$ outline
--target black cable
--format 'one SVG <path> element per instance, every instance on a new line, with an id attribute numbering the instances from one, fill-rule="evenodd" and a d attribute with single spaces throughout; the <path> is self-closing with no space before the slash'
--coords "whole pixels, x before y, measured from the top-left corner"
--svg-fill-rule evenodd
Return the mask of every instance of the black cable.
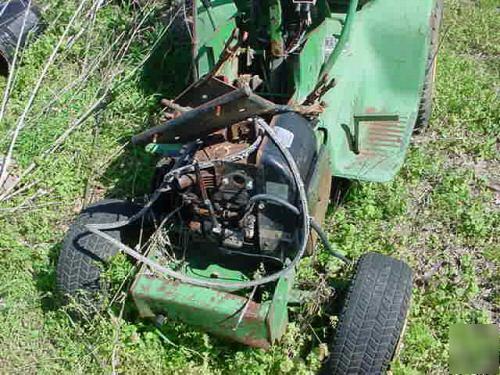
<path id="1" fill-rule="evenodd" d="M 298 208 L 292 205 L 292 204 L 285 200 L 269 194 L 258 194 L 254 196 L 253 196 L 249 199 L 248 206 L 255 204 L 255 202 L 262 201 L 267 201 L 284 207 L 298 216 L 300 215 L 300 212 Z"/>
<path id="2" fill-rule="evenodd" d="M 346 257 L 340 253 L 334 250 L 330 243 L 329 242 L 326 234 L 322 229 L 320 225 L 312 218 L 310 220 L 310 225 L 313 230 L 317 233 L 319 238 L 327 250 L 335 257 L 339 259 L 348 264 L 351 264 L 351 261 Z"/>

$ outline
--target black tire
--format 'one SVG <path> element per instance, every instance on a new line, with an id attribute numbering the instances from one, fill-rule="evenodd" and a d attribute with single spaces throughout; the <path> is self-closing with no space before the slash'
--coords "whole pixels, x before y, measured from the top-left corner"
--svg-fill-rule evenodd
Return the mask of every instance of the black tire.
<path id="1" fill-rule="evenodd" d="M 382 374 L 387 370 L 393 357 L 404 327 L 411 297 L 412 283 L 412 271 L 404 262 L 376 253 L 367 253 L 361 257 L 357 265 L 357 269 L 350 287 L 341 313 L 339 322 L 331 348 L 331 354 L 325 366 L 326 374 Z"/>
<path id="2" fill-rule="evenodd" d="M 432 113 L 434 92 L 434 84 L 437 67 L 437 57 L 439 46 L 439 34 L 443 13 L 443 4 L 442 0 L 437 0 L 436 5 L 433 11 L 431 23 L 431 37 L 429 53 L 426 63 L 426 68 L 425 79 L 417 117 L 414 129 L 416 132 L 428 127 Z"/>
<path id="3" fill-rule="evenodd" d="M 140 207 L 129 202 L 109 199 L 101 201 L 86 208 L 70 227 L 65 237 L 58 261 L 56 272 L 56 279 L 57 287 L 64 297 L 66 302 L 72 299 L 81 304 L 84 310 L 99 308 L 103 287 L 101 280 L 101 272 L 104 265 L 118 252 L 118 248 L 107 241 L 87 230 L 85 224 L 91 224 L 112 223 L 128 219 L 140 210 Z M 129 243 L 133 242 L 133 238 L 137 237 L 138 227 L 128 226 L 120 230 L 107 231 L 106 233 L 118 240 Z"/>

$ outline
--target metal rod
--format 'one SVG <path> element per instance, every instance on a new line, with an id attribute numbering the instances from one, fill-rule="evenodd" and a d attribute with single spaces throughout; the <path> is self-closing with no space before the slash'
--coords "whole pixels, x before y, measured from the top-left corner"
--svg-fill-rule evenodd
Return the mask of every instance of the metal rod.
<path id="1" fill-rule="evenodd" d="M 257 287 L 258 286 L 254 286 L 249 296 L 247 301 L 244 306 L 236 324 L 234 328 L 233 326 L 233 331 L 236 331 L 243 319 L 243 318 L 247 311 L 249 306 L 252 301 L 256 291 Z"/>

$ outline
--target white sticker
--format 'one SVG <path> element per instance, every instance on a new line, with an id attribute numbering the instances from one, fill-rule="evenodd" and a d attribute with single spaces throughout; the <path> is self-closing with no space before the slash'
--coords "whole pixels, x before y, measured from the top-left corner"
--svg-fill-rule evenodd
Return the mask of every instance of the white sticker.
<path id="1" fill-rule="evenodd" d="M 275 134 L 278 139 L 283 145 L 284 147 L 288 148 L 292 145 L 294 138 L 294 133 L 288 130 L 281 127 L 276 126 L 274 129 Z"/>
<path id="2" fill-rule="evenodd" d="M 337 39 L 333 36 L 327 36 L 324 41 L 324 62 L 328 59 L 333 52 L 337 44 Z"/>

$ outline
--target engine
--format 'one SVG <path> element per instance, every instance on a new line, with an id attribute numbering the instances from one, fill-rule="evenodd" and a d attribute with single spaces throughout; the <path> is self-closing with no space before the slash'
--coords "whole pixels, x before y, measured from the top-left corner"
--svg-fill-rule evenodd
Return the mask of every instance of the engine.
<path id="1" fill-rule="evenodd" d="M 161 168 L 159 181 L 171 169 L 186 166 L 187 173 L 178 173 L 172 176 L 169 204 L 180 207 L 183 226 L 188 232 L 192 242 L 197 246 L 210 245 L 228 253 L 259 254 L 285 262 L 285 258 L 292 258 L 296 250 L 298 217 L 277 201 L 286 202 L 294 206 L 298 205 L 298 193 L 294 179 L 282 154 L 275 144 L 260 134 L 253 120 L 247 120 L 210 134 L 203 138 L 185 145 L 177 156 L 167 161 L 168 168 Z M 271 124 L 278 138 L 288 148 L 296 163 L 307 189 L 318 156 L 316 137 L 309 121 L 294 112 L 274 116 Z"/>

